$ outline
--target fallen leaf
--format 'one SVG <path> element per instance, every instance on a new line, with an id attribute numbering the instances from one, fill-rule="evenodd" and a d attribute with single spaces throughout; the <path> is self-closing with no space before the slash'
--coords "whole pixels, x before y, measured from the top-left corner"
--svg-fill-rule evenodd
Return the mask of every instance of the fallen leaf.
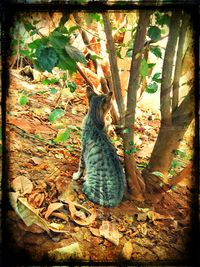
<path id="1" fill-rule="evenodd" d="M 49 259 L 57 262 L 63 261 L 61 262 L 74 259 L 72 260 L 78 260 L 82 259 L 83 255 L 78 242 L 72 244 L 71 245 L 55 249 L 48 252 Z"/>
<path id="2" fill-rule="evenodd" d="M 147 214 L 145 213 L 139 213 L 137 216 L 137 221 L 146 221 L 147 218 Z"/>
<path id="3" fill-rule="evenodd" d="M 50 215 L 56 210 L 60 209 L 62 206 L 63 208 L 63 204 L 59 202 L 55 202 L 57 203 L 52 203 L 48 206 L 45 216 L 46 221 Z"/>
<path id="4" fill-rule="evenodd" d="M 138 225 L 138 227 L 137 228 L 140 233 L 145 236 L 147 233 L 148 232 L 147 227 L 147 223 L 145 223 Z"/>
<path id="5" fill-rule="evenodd" d="M 102 224 L 99 229 L 100 235 L 102 236 L 112 243 L 116 245 L 119 245 L 119 240 L 123 235 L 119 233 L 119 232 L 115 225 L 111 223 L 108 221 L 102 221 Z"/>
<path id="6" fill-rule="evenodd" d="M 69 202 L 68 205 L 69 205 L 69 209 L 71 216 L 71 217 L 77 224 L 82 225 L 88 225 L 92 223 L 96 218 L 96 212 L 93 208 L 93 210 L 90 210 L 79 204 L 77 204 L 73 202 Z"/>
<path id="7" fill-rule="evenodd" d="M 27 178 L 24 176 L 19 176 L 13 180 L 11 185 L 14 190 L 17 191 L 21 191 L 19 192 L 23 195 L 29 193 L 29 194 L 31 193 L 33 189 L 33 185 L 31 181 Z"/>
<path id="8" fill-rule="evenodd" d="M 43 159 L 39 157 L 31 157 L 30 159 L 37 165 L 42 163 Z"/>
<path id="9" fill-rule="evenodd" d="M 19 197 L 16 201 L 16 194 L 9 193 L 10 198 L 10 202 L 15 211 L 19 217 L 20 217 L 27 227 L 29 227 L 33 225 L 36 225 L 44 230 L 49 234 L 50 234 L 50 230 L 56 232 L 62 232 L 66 233 L 67 231 L 61 229 L 59 227 L 55 227 L 55 225 L 52 225 L 50 224 L 42 218 L 40 217 L 39 213 L 39 209 L 36 209 L 31 206 L 28 202 L 26 198 Z"/>
<path id="10" fill-rule="evenodd" d="M 100 233 L 99 229 L 91 227 L 89 228 L 91 232 L 94 236 L 100 237 L 101 236 Z"/>
<path id="11" fill-rule="evenodd" d="M 45 192 L 34 192 L 28 196 L 28 202 L 35 208 L 41 207 L 41 206 L 43 203 L 45 199 Z"/>
<path id="12" fill-rule="evenodd" d="M 127 241 L 124 245 L 123 249 L 122 250 L 122 257 L 126 259 L 126 260 L 130 260 L 131 258 L 131 254 L 132 256 L 133 250 L 132 243 L 129 241 Z"/>

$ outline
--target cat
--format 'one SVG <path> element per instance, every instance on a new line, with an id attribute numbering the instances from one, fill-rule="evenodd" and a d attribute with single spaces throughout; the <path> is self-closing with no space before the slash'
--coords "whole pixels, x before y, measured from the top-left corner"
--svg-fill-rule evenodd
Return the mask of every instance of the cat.
<path id="1" fill-rule="evenodd" d="M 78 172 L 73 174 L 73 179 L 76 180 L 83 176 L 84 170 L 86 169 L 85 181 L 83 185 L 83 191 L 89 200 L 104 207 L 113 207 L 118 205 L 122 200 L 125 190 L 126 185 L 124 172 L 116 152 L 115 148 L 108 138 L 105 128 L 105 117 L 111 106 L 112 93 L 97 95 L 89 86 L 87 89 L 87 95 L 89 103 L 89 110 L 83 121 L 82 142 L 82 148 Z"/>

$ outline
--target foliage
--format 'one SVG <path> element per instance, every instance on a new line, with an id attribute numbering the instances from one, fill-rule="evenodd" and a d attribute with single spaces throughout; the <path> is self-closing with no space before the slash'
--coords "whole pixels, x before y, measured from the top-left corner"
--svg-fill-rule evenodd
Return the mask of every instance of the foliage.
<path id="1" fill-rule="evenodd" d="M 83 54 L 75 47 L 70 44 L 70 39 L 72 34 L 76 31 L 78 27 L 76 26 L 70 27 L 68 30 L 64 25 L 69 18 L 69 16 L 64 14 L 60 21 L 59 26 L 52 31 L 48 36 L 43 36 L 37 26 L 39 22 L 38 20 L 30 21 L 26 18 L 19 18 L 19 22 L 17 24 L 18 30 L 22 28 L 23 30 L 23 34 L 25 33 L 26 38 L 14 37 L 11 45 L 12 47 L 12 54 L 17 54 L 19 49 L 20 56 L 28 58 L 36 69 L 40 71 L 45 71 L 52 72 L 52 69 L 56 66 L 63 70 L 68 70 L 72 73 L 77 71 L 76 63 L 79 62 L 85 64 L 86 60 Z M 28 36 L 30 40 L 32 36 L 32 41 L 27 43 L 26 40 Z M 13 28 L 11 32 L 12 35 L 15 31 Z"/>

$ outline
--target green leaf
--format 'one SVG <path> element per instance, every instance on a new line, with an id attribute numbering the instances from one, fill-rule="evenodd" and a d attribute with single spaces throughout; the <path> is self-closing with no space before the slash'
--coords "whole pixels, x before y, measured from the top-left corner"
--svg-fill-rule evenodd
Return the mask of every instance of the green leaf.
<path id="1" fill-rule="evenodd" d="M 174 159 L 172 162 L 171 167 L 170 165 L 170 169 L 173 168 L 180 167 L 184 164 L 183 163 Z"/>
<path id="2" fill-rule="evenodd" d="M 175 151 L 175 155 L 177 155 L 181 157 L 182 158 L 184 158 L 186 156 L 186 152 L 182 150 L 178 149 Z"/>
<path id="3" fill-rule="evenodd" d="M 129 128 L 125 128 L 123 131 L 124 134 L 129 134 L 130 133 L 130 129 Z"/>
<path id="4" fill-rule="evenodd" d="M 54 31 L 50 34 L 49 39 L 49 40 L 52 46 L 56 49 L 61 49 L 65 48 L 65 46 L 69 43 L 70 37 L 65 35 L 58 31 Z"/>
<path id="5" fill-rule="evenodd" d="M 71 88 L 70 89 L 71 94 L 72 93 L 75 92 L 75 91 L 77 87 L 76 83 L 72 81 L 71 81 L 67 83 L 67 87 Z"/>
<path id="6" fill-rule="evenodd" d="M 37 62 L 42 69 L 51 72 L 52 70 L 56 65 L 58 61 L 58 57 L 54 49 L 50 47 L 47 47 L 41 46 L 36 49 L 36 53 L 35 54 L 37 58 Z"/>
<path id="7" fill-rule="evenodd" d="M 134 148 L 130 149 L 126 149 L 125 151 L 125 154 L 131 155 L 132 154 L 138 152 L 138 149 Z"/>
<path id="8" fill-rule="evenodd" d="M 130 146 L 134 145 L 134 143 L 131 139 L 131 141 L 129 141 L 129 145 L 132 145 Z"/>
<path id="9" fill-rule="evenodd" d="M 161 81 L 161 78 L 160 77 L 161 73 L 155 73 L 153 77 L 152 76 L 152 80 L 158 83 L 162 82 Z"/>
<path id="10" fill-rule="evenodd" d="M 147 34 L 149 37 L 150 38 L 155 41 L 158 41 L 161 37 L 161 32 L 160 28 L 159 28 L 156 26 L 153 26 L 149 27 L 149 28 L 147 32 Z"/>
<path id="11" fill-rule="evenodd" d="M 64 111 L 61 109 L 56 109 L 54 110 L 53 110 L 49 116 L 49 121 L 52 122 L 53 122 L 57 119 L 63 116 L 64 115 Z"/>
<path id="12" fill-rule="evenodd" d="M 167 14 L 163 14 L 157 13 L 155 14 L 156 18 L 156 23 L 162 26 L 166 25 L 169 26 L 170 20 L 170 16 Z"/>
<path id="13" fill-rule="evenodd" d="M 121 55 L 120 50 L 119 48 L 116 48 L 116 53 L 117 57 L 120 57 L 118 58 L 123 59 Z"/>
<path id="14" fill-rule="evenodd" d="M 70 27 L 68 31 L 70 35 L 72 33 L 80 27 L 77 26 L 74 26 Z"/>
<path id="15" fill-rule="evenodd" d="M 48 79 L 43 80 L 42 83 L 43 85 L 56 84 L 59 82 L 59 79 L 54 78 L 50 79 L 46 78 Z"/>
<path id="16" fill-rule="evenodd" d="M 34 20 L 33 23 L 33 25 L 35 25 L 39 23 L 41 21 L 39 20 Z"/>
<path id="17" fill-rule="evenodd" d="M 56 137 L 53 141 L 57 143 L 59 142 L 63 142 L 69 139 L 71 130 L 68 128 L 67 128 L 65 132 L 62 131 L 58 133 Z"/>
<path id="18" fill-rule="evenodd" d="M 172 185 L 170 189 L 173 190 L 177 189 L 177 185 Z"/>
<path id="19" fill-rule="evenodd" d="M 20 50 L 20 55 L 25 57 L 30 55 L 30 51 L 28 50 Z"/>
<path id="20" fill-rule="evenodd" d="M 164 185 L 163 181 L 162 183 L 161 181 L 159 184 L 160 187 L 163 187 Z"/>
<path id="21" fill-rule="evenodd" d="M 150 46 L 150 50 L 156 57 L 161 58 L 162 58 L 162 54 L 161 49 L 157 46 Z"/>
<path id="22" fill-rule="evenodd" d="M 130 50 L 129 48 L 126 52 L 126 57 L 132 57 L 133 51 L 132 47 Z"/>
<path id="23" fill-rule="evenodd" d="M 152 174 L 158 177 L 164 178 L 162 177 L 164 177 L 163 173 L 157 171 L 153 171 L 155 172 L 152 172 Z"/>
<path id="24" fill-rule="evenodd" d="M 85 63 L 87 62 L 84 56 L 80 50 L 75 47 L 70 45 L 66 45 L 65 48 L 66 53 L 75 61 L 78 62 Z"/>
<path id="25" fill-rule="evenodd" d="M 30 36 L 32 36 L 36 34 L 38 34 L 39 30 L 38 32 L 38 29 L 34 29 L 36 30 L 31 30 L 30 32 Z"/>
<path id="26" fill-rule="evenodd" d="M 148 65 L 146 59 L 143 58 L 141 62 L 139 72 L 140 70 L 140 74 L 143 78 L 146 77 L 148 74 Z"/>
<path id="27" fill-rule="evenodd" d="M 57 89 L 55 88 L 51 88 L 50 91 L 51 94 L 55 95 L 57 93 Z"/>
<path id="28" fill-rule="evenodd" d="M 24 95 L 20 97 L 19 100 L 19 104 L 22 105 L 26 105 L 28 102 L 28 98 Z"/>
<path id="29" fill-rule="evenodd" d="M 158 84 L 155 82 L 152 83 L 147 86 L 145 91 L 148 93 L 152 93 L 151 94 L 156 92 L 158 88 Z"/>
<path id="30" fill-rule="evenodd" d="M 33 64 L 33 66 L 35 70 L 37 70 L 41 72 L 43 71 L 43 69 L 39 64 L 36 59 L 35 61 L 34 59 Z"/>
<path id="31" fill-rule="evenodd" d="M 102 59 L 103 59 L 103 58 L 97 55 L 93 54 L 94 55 L 90 55 L 91 60 Z"/>
<path id="32" fill-rule="evenodd" d="M 26 30 L 26 31 L 30 32 L 29 31 L 37 29 L 34 27 L 36 26 L 34 26 L 29 22 L 24 22 L 24 26 Z"/>
<path id="33" fill-rule="evenodd" d="M 101 16 L 99 14 L 95 13 L 91 13 L 91 19 L 97 21 L 95 22 L 99 22 L 101 18 Z"/>
<path id="34" fill-rule="evenodd" d="M 64 25 L 69 19 L 70 14 L 66 12 L 63 12 L 63 15 L 60 20 L 59 25 L 60 26 Z"/>
<path id="35" fill-rule="evenodd" d="M 64 49 L 58 51 L 57 50 L 59 59 L 58 63 L 58 67 L 63 70 L 66 70 L 67 69 L 73 72 L 76 72 L 77 70 L 77 68 L 75 60 L 74 60 L 68 55 Z"/>
<path id="36" fill-rule="evenodd" d="M 148 63 L 148 68 L 151 69 L 157 64 L 155 63 Z"/>

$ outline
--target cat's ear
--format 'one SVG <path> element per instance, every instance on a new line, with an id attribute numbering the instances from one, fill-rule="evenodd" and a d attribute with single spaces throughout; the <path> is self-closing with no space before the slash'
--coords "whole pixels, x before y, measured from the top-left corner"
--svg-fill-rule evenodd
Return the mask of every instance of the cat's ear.
<path id="1" fill-rule="evenodd" d="M 91 87 L 87 87 L 86 91 L 88 99 L 92 98 L 91 97 L 91 96 L 96 95 L 92 88 Z"/>

